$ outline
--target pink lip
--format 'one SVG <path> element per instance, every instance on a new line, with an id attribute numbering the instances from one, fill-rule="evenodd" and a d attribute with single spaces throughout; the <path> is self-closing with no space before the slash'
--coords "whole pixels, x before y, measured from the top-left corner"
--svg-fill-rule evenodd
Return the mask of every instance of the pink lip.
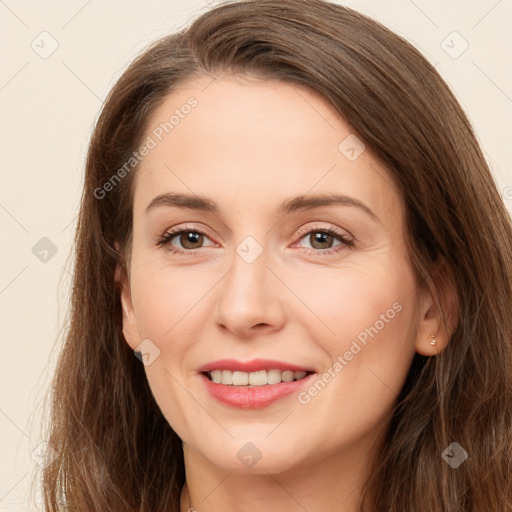
<path id="1" fill-rule="evenodd" d="M 213 398 L 224 404 L 240 408 L 251 409 L 258 409 L 263 408 L 279 400 L 299 391 L 316 374 L 312 374 L 296 381 L 260 386 L 230 386 L 212 382 L 205 374 L 199 374 L 204 383 L 206 388 Z"/>
<path id="2" fill-rule="evenodd" d="M 256 371 L 276 369 L 283 371 L 290 370 L 295 372 L 304 371 L 309 372 L 314 370 L 310 368 L 303 367 L 293 364 L 275 360 L 255 359 L 246 362 L 229 359 L 223 359 L 221 360 L 213 361 L 205 364 L 196 370 L 199 372 L 205 372 L 213 370 L 221 370 L 242 371 L 247 373 Z"/>
<path id="3" fill-rule="evenodd" d="M 266 407 L 279 400 L 297 392 L 308 383 L 315 374 L 314 372 L 300 380 L 289 382 L 282 382 L 278 384 L 269 384 L 261 386 L 238 386 L 226 385 L 212 382 L 205 373 L 212 370 L 225 370 L 251 372 L 263 370 L 278 369 L 283 371 L 290 370 L 296 372 L 300 371 L 313 372 L 310 369 L 279 361 L 258 359 L 246 362 L 225 359 L 207 363 L 198 369 L 199 375 L 207 390 L 213 398 L 222 403 L 234 407 L 248 409 L 258 409 Z"/>

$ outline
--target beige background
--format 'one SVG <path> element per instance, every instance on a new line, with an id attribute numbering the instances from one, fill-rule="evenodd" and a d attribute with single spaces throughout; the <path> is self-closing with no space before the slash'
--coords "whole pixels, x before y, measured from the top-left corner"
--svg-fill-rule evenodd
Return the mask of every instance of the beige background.
<path id="1" fill-rule="evenodd" d="M 113 0 L 33 1 L 0 0 L 0 30 L 2 47 L 0 68 L 1 156 L 0 223 L 3 237 L 0 272 L 1 341 L 0 378 L 0 510 L 19 511 L 38 510 L 37 503 L 29 500 L 28 489 L 37 468 L 37 448 L 41 440 L 40 429 L 41 400 L 48 387 L 58 351 L 57 332 L 65 316 L 72 263 L 69 257 L 82 181 L 87 142 L 104 97 L 127 64 L 153 39 L 176 30 L 214 3 L 203 0 L 153 0 L 142 2 Z M 512 211 L 512 153 L 510 137 L 512 112 L 512 65 L 511 0 L 393 0 L 365 0 L 339 2 L 372 16 L 410 41 L 434 64 L 453 89 L 470 118 L 509 210 Z"/>

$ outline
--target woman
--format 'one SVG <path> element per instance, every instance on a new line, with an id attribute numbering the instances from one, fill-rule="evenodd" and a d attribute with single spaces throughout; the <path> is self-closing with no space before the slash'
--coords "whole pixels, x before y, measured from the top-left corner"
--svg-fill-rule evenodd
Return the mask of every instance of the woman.
<path id="1" fill-rule="evenodd" d="M 347 8 L 319 0 L 250 0 L 218 6 L 196 19 L 187 29 L 156 42 L 127 69 L 108 96 L 91 140 L 76 240 L 76 262 L 70 327 L 55 376 L 49 442 L 59 455 L 43 474 L 46 510 L 185 511 L 231 510 L 456 511 L 503 511 L 511 509 L 512 227 L 467 117 L 438 73 L 411 45 L 373 20 Z"/>

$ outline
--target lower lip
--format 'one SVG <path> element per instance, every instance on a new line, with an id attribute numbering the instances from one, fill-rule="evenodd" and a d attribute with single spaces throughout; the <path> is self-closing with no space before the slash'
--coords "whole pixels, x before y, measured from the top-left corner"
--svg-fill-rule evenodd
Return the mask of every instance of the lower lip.
<path id="1" fill-rule="evenodd" d="M 261 386 L 241 386 L 225 385 L 211 381 L 205 374 L 200 375 L 204 382 L 207 389 L 213 398 L 224 404 L 239 408 L 252 409 L 258 409 L 266 407 L 275 402 L 299 391 L 315 374 L 314 373 L 296 381 L 286 382 L 282 382 L 278 384 L 269 384 Z"/>

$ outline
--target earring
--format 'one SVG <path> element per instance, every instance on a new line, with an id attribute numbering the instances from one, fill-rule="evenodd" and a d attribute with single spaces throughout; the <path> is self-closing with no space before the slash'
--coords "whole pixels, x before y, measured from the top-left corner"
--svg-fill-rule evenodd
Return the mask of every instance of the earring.
<path id="1" fill-rule="evenodd" d="M 430 341 L 430 345 L 434 346 L 435 344 L 436 346 L 436 339 L 435 335 L 431 335 L 432 340 Z"/>

